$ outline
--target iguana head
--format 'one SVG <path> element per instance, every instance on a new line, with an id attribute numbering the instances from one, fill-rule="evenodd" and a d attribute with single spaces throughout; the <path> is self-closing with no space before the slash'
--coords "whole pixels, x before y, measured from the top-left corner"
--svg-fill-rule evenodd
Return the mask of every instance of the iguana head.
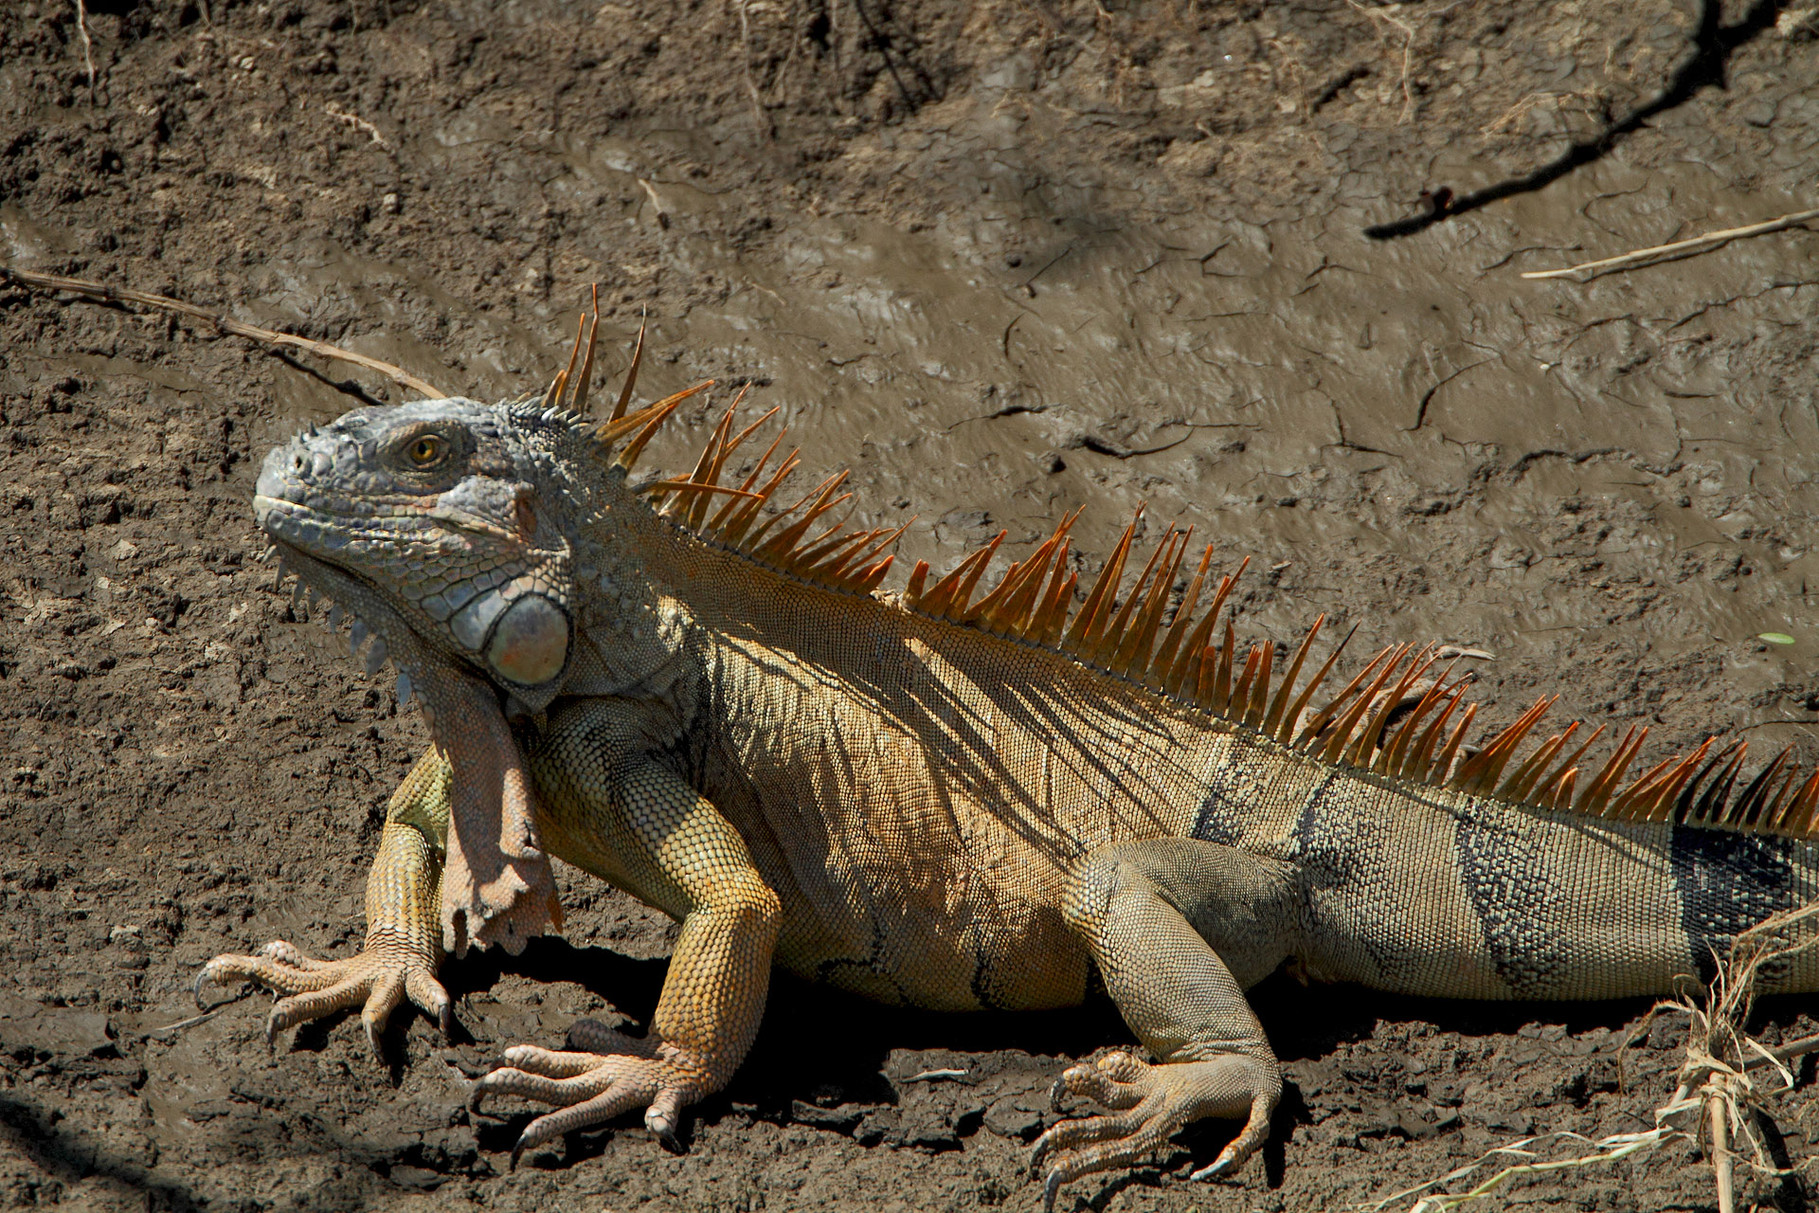
<path id="1" fill-rule="evenodd" d="M 256 519 L 306 585 L 349 610 L 378 635 L 407 676 L 422 679 L 412 665 L 439 658 L 482 673 L 534 712 L 547 705 L 560 687 L 572 645 L 572 572 L 556 448 L 573 431 L 570 419 L 528 403 L 490 406 L 458 397 L 350 412 L 329 425 L 309 430 L 269 453 L 257 481 Z"/>

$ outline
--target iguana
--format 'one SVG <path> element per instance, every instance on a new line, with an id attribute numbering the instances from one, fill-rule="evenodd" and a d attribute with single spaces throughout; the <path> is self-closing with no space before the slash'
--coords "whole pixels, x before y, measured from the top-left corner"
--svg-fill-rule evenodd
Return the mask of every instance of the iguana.
<path id="1" fill-rule="evenodd" d="M 942 1010 L 1051 1008 L 1080 1003 L 1095 972 L 1150 1058 L 1123 1051 L 1065 1070 L 1056 1089 L 1099 1101 L 1110 1113 L 1057 1123 L 1036 1144 L 1047 1206 L 1068 1179 L 1134 1163 L 1191 1119 L 1237 1117 L 1243 1129 L 1197 1177 L 1229 1172 L 1263 1143 L 1283 1079 L 1244 990 L 1290 960 L 1307 976 L 1414 994 L 1481 999 L 1595 999 L 1668 992 L 1744 928 L 1814 897 L 1819 773 L 1796 775 L 1786 751 L 1744 784 L 1745 745 L 1704 745 L 1626 780 L 1647 730 L 1633 730 L 1598 764 L 1576 723 L 1526 748 L 1550 698 L 1478 744 L 1464 683 L 1406 644 L 1379 653 L 1322 707 L 1313 704 L 1340 652 L 1304 678 L 1321 620 L 1294 650 L 1239 645 L 1223 609 L 1236 575 L 1211 576 L 1209 544 L 1178 594 L 1191 534 L 1172 525 L 1128 586 L 1136 521 L 1081 595 L 1065 516 L 1049 538 L 983 589 L 1002 534 L 938 579 L 919 561 L 901 593 L 881 592 L 902 528 L 850 530 L 827 519 L 846 498 L 837 474 L 785 510 L 771 505 L 800 459 L 775 440 L 736 485 L 721 482 L 769 414 L 736 431 L 729 406 L 689 475 L 638 484 L 632 466 L 657 430 L 698 387 L 628 412 L 639 356 L 607 421 L 587 419 L 592 337 L 542 396 L 489 405 L 457 397 L 354 411 L 271 452 L 258 478 L 255 516 L 303 587 L 352 612 L 355 648 L 373 631 L 369 671 L 390 657 L 419 695 L 434 741 L 394 795 L 367 887 L 365 950 L 348 960 L 314 961 L 286 943 L 210 960 L 197 984 L 253 979 L 279 992 L 268 1032 L 357 1004 L 373 1037 L 405 997 L 448 1024 L 449 997 L 435 975 L 446 954 L 495 943 L 511 951 L 560 921 L 547 856 L 560 855 L 682 923 L 649 1034 L 635 1038 L 583 1019 L 560 1051 L 519 1044 L 473 1090 L 558 1106 L 527 1124 L 513 1153 L 641 1107 L 647 1127 L 672 1146 L 682 1109 L 726 1085 L 757 1033 L 773 965 L 889 1002 Z M 1819 989 L 1811 955 L 1773 974 L 1782 989 Z"/>

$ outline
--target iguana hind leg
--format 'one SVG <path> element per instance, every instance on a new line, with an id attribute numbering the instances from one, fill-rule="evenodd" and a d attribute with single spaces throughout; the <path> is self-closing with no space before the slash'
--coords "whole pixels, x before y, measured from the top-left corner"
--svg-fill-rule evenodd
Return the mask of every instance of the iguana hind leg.
<path id="1" fill-rule="evenodd" d="M 367 1034 L 375 1052 L 388 1017 L 407 997 L 448 1029 L 451 1013 L 449 996 L 435 975 L 443 959 L 439 910 L 443 842 L 448 822 L 450 765 L 433 745 L 423 754 L 394 793 L 366 888 L 367 932 L 362 952 L 343 960 L 314 960 L 283 940 L 270 942 L 258 955 L 219 954 L 204 966 L 195 985 L 199 1002 L 203 985 L 255 981 L 281 994 L 267 1018 L 267 1039 L 288 1027 L 358 1005 Z"/>
<path id="2" fill-rule="evenodd" d="M 1086 856 L 1071 873 L 1063 911 L 1090 948 L 1110 994 L 1130 1027 L 1158 1061 L 1154 1066 L 1122 1052 L 1067 1070 L 1056 1090 L 1092 1098 L 1112 1110 L 1111 1114 L 1061 1123 L 1038 1141 L 1032 1165 L 1046 1166 L 1044 1205 L 1050 1207 L 1061 1184 L 1087 1173 L 1134 1164 L 1186 1123 L 1207 1116 L 1243 1117 L 1246 1125 L 1202 1176 L 1234 1168 L 1262 1144 L 1282 1085 L 1278 1064 L 1242 990 L 1272 971 L 1293 950 L 1297 935 L 1288 868 L 1225 846 L 1186 839 L 1159 839 L 1113 845 Z"/>
<path id="3" fill-rule="evenodd" d="M 520 1046 L 504 1051 L 503 1066 L 477 1081 L 469 1104 L 475 1110 L 490 1095 L 512 1095 L 561 1107 L 537 1118 L 523 1130 L 512 1156 L 562 1135 L 643 1106 L 646 1126 L 673 1146 L 682 1109 L 724 1086 L 749 1050 L 762 1016 L 782 907 L 776 895 L 762 880 L 739 833 L 710 802 L 650 755 L 638 704 L 596 699 L 560 709 L 530 754 L 553 851 L 680 919 L 681 927 L 648 1036 L 631 1039 L 591 1021 L 579 1021 L 570 1032 L 570 1052 Z"/>

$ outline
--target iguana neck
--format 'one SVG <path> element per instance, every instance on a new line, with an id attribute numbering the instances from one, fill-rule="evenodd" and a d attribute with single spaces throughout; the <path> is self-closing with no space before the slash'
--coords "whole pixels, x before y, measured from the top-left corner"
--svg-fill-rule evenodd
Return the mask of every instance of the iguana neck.
<path id="1" fill-rule="evenodd" d="M 577 597 L 576 633 L 585 641 L 586 658 L 578 662 L 565 688 L 568 694 L 671 698 L 675 692 L 697 623 L 686 593 L 678 544 L 700 544 L 628 496 L 600 515 L 601 521 L 583 527 L 575 542 Z"/>

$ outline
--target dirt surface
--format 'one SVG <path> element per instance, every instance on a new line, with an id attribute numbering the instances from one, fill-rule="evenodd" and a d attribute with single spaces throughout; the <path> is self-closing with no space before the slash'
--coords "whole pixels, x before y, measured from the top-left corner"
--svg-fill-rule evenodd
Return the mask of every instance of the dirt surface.
<path id="1" fill-rule="evenodd" d="M 535 387 L 562 353 L 584 285 L 600 282 L 615 371 L 648 308 L 653 394 L 710 374 L 781 407 L 818 470 L 850 464 L 867 519 L 915 518 L 903 551 L 942 563 L 1003 527 L 1023 543 L 1082 503 L 1081 547 L 1101 553 L 1138 501 L 1251 559 L 1240 629 L 1288 638 L 1324 609 L 1368 643 L 1436 639 L 1487 649 L 1481 697 L 1499 722 L 1544 690 L 1568 713 L 1653 726 L 1661 748 L 1740 728 L 1762 749 L 1810 741 L 1819 702 L 1808 581 L 1819 574 L 1818 235 L 1799 229 L 1583 285 L 1517 276 L 1810 207 L 1819 146 L 1819 19 L 1810 3 L 1279 3 L 801 0 L 654 3 L 88 0 L 86 51 L 74 4 L 29 0 L 0 7 L 0 259 L 169 294 L 401 363 L 445 390 L 493 398 Z M 554 1042 L 577 1014 L 644 1020 L 654 1005 L 671 929 L 622 895 L 565 872 L 568 938 L 449 966 L 462 1031 L 448 1047 L 422 1018 L 399 1017 L 380 1065 L 345 1017 L 264 1043 L 259 998 L 191 1024 L 190 984 L 205 958 L 281 936 L 321 955 L 358 946 L 363 875 L 390 789 L 426 740 L 422 723 L 275 592 L 249 517 L 253 469 L 279 437 L 398 389 L 308 358 L 280 358 L 189 324 L 0 285 L 0 959 L 0 1204 L 88 1209 L 332 1209 L 463 1203 L 510 1210 L 1036 1207 L 1024 1144 L 1054 1117 L 1043 1093 L 1064 1062 L 1128 1039 L 1111 1007 L 998 1021 L 896 1013 L 781 981 L 756 1052 L 730 1090 L 699 1107 L 686 1156 L 666 1155 L 633 1118 L 506 1167 L 516 1123 L 469 1122 L 464 1082 L 507 1042 Z M 1491 1008 L 1299 987 L 1278 975 L 1255 998 L 1291 1083 L 1267 1156 L 1227 1182 L 1189 1183 L 1232 1127 L 1197 1125 L 1151 1167 L 1070 1185 L 1065 1209 L 1327 1210 L 1380 1199 L 1536 1131 L 1634 1132 L 1670 1089 L 1680 1033 L 1664 1024 L 1619 1056 L 1643 1004 Z M 1511 1202 L 1587 1210 L 1710 1207 L 1711 1180 L 1679 1145 L 1649 1160 L 1517 1184 Z M 1792 1158 L 1812 1154 L 1817 1104 L 1798 1090 L 1779 1121 Z M 1791 1000 L 1764 1008 L 1765 1036 L 1811 1030 Z M 672 467 L 698 439 L 703 407 L 663 440 Z M 1786 1209 L 1808 1207 L 1793 1180 L 1753 1189 Z"/>

